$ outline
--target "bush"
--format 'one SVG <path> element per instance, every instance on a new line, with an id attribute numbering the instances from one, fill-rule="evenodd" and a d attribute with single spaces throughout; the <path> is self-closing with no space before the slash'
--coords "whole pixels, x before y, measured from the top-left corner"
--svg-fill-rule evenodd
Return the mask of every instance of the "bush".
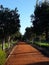
<path id="1" fill-rule="evenodd" d="M 0 50 L 0 65 L 4 65 L 6 58 L 6 53 L 4 51 Z"/>

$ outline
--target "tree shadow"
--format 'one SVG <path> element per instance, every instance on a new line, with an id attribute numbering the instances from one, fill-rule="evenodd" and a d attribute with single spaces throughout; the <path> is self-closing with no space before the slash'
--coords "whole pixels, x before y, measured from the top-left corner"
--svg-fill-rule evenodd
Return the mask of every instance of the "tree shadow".
<path id="1" fill-rule="evenodd" d="M 49 65 L 49 61 L 45 62 L 47 61 L 43 62 L 39 62 L 35 63 L 30 64 L 32 63 L 26 65 Z"/>

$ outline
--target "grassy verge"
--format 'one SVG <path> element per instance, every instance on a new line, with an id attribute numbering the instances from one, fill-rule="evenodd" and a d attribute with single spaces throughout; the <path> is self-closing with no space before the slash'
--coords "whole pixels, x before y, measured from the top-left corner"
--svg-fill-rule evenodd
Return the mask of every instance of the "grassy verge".
<path id="1" fill-rule="evenodd" d="M 41 53 L 48 57 L 49 57 L 49 43 L 43 42 L 45 43 L 39 42 L 34 42 L 34 47 L 38 49 Z"/>
<path id="2" fill-rule="evenodd" d="M 4 51 L 0 50 L 0 65 L 4 65 L 4 64 L 6 60 L 6 53 Z"/>
<path id="3" fill-rule="evenodd" d="M 39 42 L 35 42 L 36 45 L 38 45 L 42 47 L 42 46 L 49 47 L 49 43 L 44 42 L 46 43 Z"/>
<path id="4" fill-rule="evenodd" d="M 6 59 L 11 51 L 12 50 L 11 46 L 8 50 L 8 43 L 5 43 L 5 49 L 6 47 L 5 51 L 2 51 L 2 44 L 0 44 L 0 65 L 4 65 L 4 64 L 6 60 Z M 18 42 L 16 41 L 12 42 L 11 41 L 11 45 L 13 45 L 13 46 Z M 7 51 L 6 52 L 6 50 L 7 50 Z"/>
<path id="5" fill-rule="evenodd" d="M 39 42 L 35 42 L 34 44 L 40 48 L 45 49 L 46 52 L 46 50 L 49 51 L 49 43 L 43 42 L 45 43 Z"/>

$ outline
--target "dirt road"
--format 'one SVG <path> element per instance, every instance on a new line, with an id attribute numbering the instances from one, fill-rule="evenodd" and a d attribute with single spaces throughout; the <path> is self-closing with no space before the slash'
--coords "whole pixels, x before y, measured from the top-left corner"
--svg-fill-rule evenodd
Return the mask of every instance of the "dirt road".
<path id="1" fill-rule="evenodd" d="M 19 42 L 18 45 L 15 46 L 7 59 L 5 65 L 49 65 L 49 58 L 44 56 L 44 55 L 41 54 L 38 50 L 33 47 L 29 45 L 24 42 Z"/>

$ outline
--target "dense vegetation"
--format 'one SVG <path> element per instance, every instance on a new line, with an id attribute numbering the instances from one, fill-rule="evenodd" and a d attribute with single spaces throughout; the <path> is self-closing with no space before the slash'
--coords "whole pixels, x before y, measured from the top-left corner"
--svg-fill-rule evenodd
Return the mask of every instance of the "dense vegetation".
<path id="1" fill-rule="evenodd" d="M 46 48 L 45 47 L 47 48 L 45 49 L 49 49 L 48 46 L 49 48 L 49 43 L 48 45 L 49 41 L 49 3 L 48 2 L 44 2 L 40 4 L 36 4 L 36 6 L 34 12 L 34 16 L 32 13 L 31 17 L 31 21 L 32 25 L 31 27 L 27 27 L 25 30 L 25 34 L 22 36 L 20 32 L 20 18 L 19 20 L 20 14 L 19 16 L 17 8 L 10 10 L 12 9 L 6 8 L 4 8 L 1 4 L 0 9 L 0 61 L 1 61 L 0 65 L 3 65 L 6 58 L 6 55 L 4 51 L 1 51 L 4 50 L 6 48 L 5 52 L 6 51 L 8 54 L 7 50 L 8 52 L 7 47 L 10 51 L 9 47 L 10 49 L 11 42 L 13 45 L 19 40 L 28 41 L 28 39 L 30 43 L 33 43 L 38 46 Z M 2 50 L 1 49 L 2 47 Z"/>
<path id="2" fill-rule="evenodd" d="M 10 48 L 10 44 L 11 36 L 17 33 L 18 30 L 19 32 L 20 26 L 20 19 L 19 18 L 20 14 L 19 16 L 17 8 L 13 9 L 15 10 L 11 10 L 8 8 L 4 8 L 1 4 L 0 9 L 0 40 L 2 43 L 2 50 L 6 48 L 4 47 L 5 45 L 6 40 L 7 41 L 9 45 Z"/>
<path id="3" fill-rule="evenodd" d="M 24 40 L 25 38 L 26 37 L 29 41 L 32 36 L 32 39 L 35 38 L 33 39 L 41 42 L 42 41 L 49 42 L 49 3 L 44 1 L 44 2 L 36 4 L 36 6 L 34 12 L 34 16 L 32 13 L 31 18 L 32 27 L 28 27 L 27 26 L 26 31 L 24 35 Z"/>
<path id="4" fill-rule="evenodd" d="M 6 59 L 11 51 L 13 47 L 17 42 L 19 39 L 20 41 L 21 36 L 20 29 L 20 18 L 19 20 L 20 14 L 18 14 L 18 12 L 17 8 L 11 10 L 11 9 L 3 7 L 3 5 L 0 5 L 0 65 L 4 65 Z"/>
<path id="5" fill-rule="evenodd" d="M 43 2 L 45 3 L 38 4 L 35 9 L 34 13 L 35 14 L 31 16 L 32 19 L 35 18 L 33 19 L 35 20 L 31 20 L 33 24 L 34 30 L 35 33 L 37 33 L 35 34 L 39 36 L 43 34 L 44 33 L 45 33 L 45 37 L 47 42 L 49 41 L 49 3 L 47 2 Z"/>

